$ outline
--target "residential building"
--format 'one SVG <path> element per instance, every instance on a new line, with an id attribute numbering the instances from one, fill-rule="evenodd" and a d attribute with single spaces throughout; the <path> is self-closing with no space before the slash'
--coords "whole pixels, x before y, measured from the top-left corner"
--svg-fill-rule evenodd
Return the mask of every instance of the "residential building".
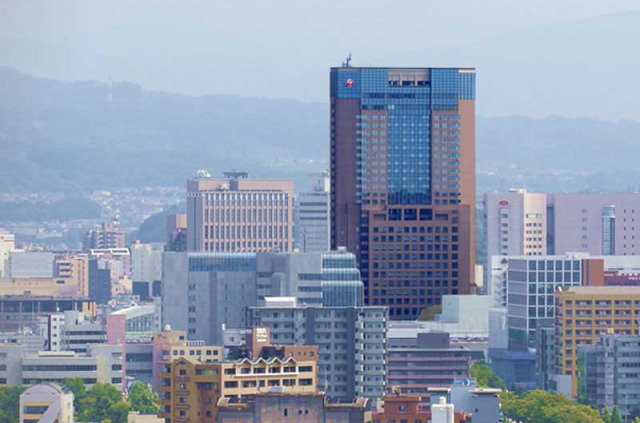
<path id="1" fill-rule="evenodd" d="M 638 417 L 640 401 L 640 353 L 640 335 L 624 335 L 606 334 L 600 336 L 594 345 L 578 347 L 578 362 L 582 361 L 579 366 L 578 379 L 578 398 L 599 409 L 618 407 L 624 421 L 630 421 Z"/>
<path id="2" fill-rule="evenodd" d="M 472 352 L 466 348 L 451 345 L 448 332 L 419 332 L 416 337 L 405 338 L 389 336 L 387 342 L 387 364 L 386 383 L 388 387 L 399 388 L 402 393 L 409 394 L 419 394 L 428 399 L 428 389 L 436 387 L 451 387 L 455 379 L 468 378 L 470 366 L 472 361 Z"/>
<path id="3" fill-rule="evenodd" d="M 183 331 L 174 331 L 168 328 L 163 331 L 155 333 L 152 340 L 153 385 L 154 389 L 158 389 L 161 384 L 161 378 L 160 374 L 163 368 L 163 363 L 182 357 L 186 357 L 195 362 L 209 363 L 215 361 L 221 361 L 223 358 L 223 347 L 207 345 L 202 341 L 193 341 L 187 340 L 187 334 Z"/>
<path id="4" fill-rule="evenodd" d="M 357 306 L 362 305 L 362 283 L 353 254 L 342 251 L 321 253 L 180 253 L 168 252 L 164 254 L 163 295 L 162 302 L 163 324 L 169 324 L 173 329 L 187 331 L 189 337 L 218 345 L 222 344 L 222 324 L 227 329 L 239 329 L 248 327 L 246 307 L 264 305 L 266 297 L 295 297 L 299 303 L 308 305 Z"/>
<path id="5" fill-rule="evenodd" d="M 257 394 L 250 399 L 242 399 L 238 402 L 233 402 L 226 398 L 221 398 L 218 402 L 216 423 L 263 423 L 297 421 L 308 423 L 371 423 L 371 413 L 368 401 L 362 397 L 351 403 L 329 403 L 322 393 L 286 393 L 270 392 Z"/>
<path id="6" fill-rule="evenodd" d="M 139 296 L 143 300 L 160 295 L 160 291 L 162 276 L 162 255 L 164 251 L 164 245 L 160 243 L 143 244 L 138 241 L 130 246 L 131 256 L 131 269 L 132 293 Z"/>
<path id="7" fill-rule="evenodd" d="M 161 408 L 159 416 L 167 422 L 177 422 L 187 419 L 194 422 L 205 421 L 216 421 L 217 404 L 221 398 L 238 399 L 272 389 L 277 390 L 282 393 L 316 393 L 317 370 L 315 361 L 299 361 L 291 357 L 283 359 L 275 358 L 250 360 L 246 359 L 230 362 L 199 362 L 190 357 L 181 357 L 164 363 L 163 371 L 159 374 L 161 381 L 159 388 Z"/>
<path id="8" fill-rule="evenodd" d="M 89 259 L 87 255 L 66 256 L 62 255 L 60 256 L 56 256 L 54 263 L 54 272 L 53 277 L 57 279 L 61 278 L 64 279 L 77 281 L 76 285 L 77 285 L 78 296 L 81 298 L 89 298 Z"/>
<path id="9" fill-rule="evenodd" d="M 68 388 L 56 383 L 45 383 L 31 386 L 26 389 L 20 396 L 20 423 L 31 423 L 35 422 L 50 423 L 74 423 L 74 395 Z"/>
<path id="10" fill-rule="evenodd" d="M 556 391 L 575 397 L 577 393 L 577 374 L 578 370 L 577 351 L 580 346 L 595 344 L 599 336 L 608 334 L 629 335 L 638 335 L 640 310 L 640 287 L 581 286 L 583 287 L 571 287 L 556 292 L 556 345 L 555 349 L 557 366 L 555 379 Z"/>
<path id="11" fill-rule="evenodd" d="M 89 230 L 86 234 L 83 243 L 83 250 L 87 252 L 93 249 L 116 249 L 125 248 L 125 234 L 117 229 L 117 223 L 114 224 L 110 223 L 103 223 L 100 229 Z"/>
<path id="12" fill-rule="evenodd" d="M 248 313 L 251 326 L 268 326 L 273 342 L 284 345 L 317 345 L 319 350 L 318 369 L 318 389 L 324 391 L 330 400 L 351 401 L 359 396 L 374 400 L 380 398 L 384 392 L 387 366 L 386 357 L 386 338 L 388 326 L 388 311 L 386 307 L 357 307 L 267 306 L 265 307 L 249 307 Z"/>
<path id="13" fill-rule="evenodd" d="M 187 182 L 187 250 L 197 252 L 263 252 L 272 251 L 293 252 L 293 213 L 294 181 L 289 180 L 249 179 L 246 172 L 226 172 L 224 178 L 213 178 L 205 171 L 201 171 L 197 178 L 191 179 Z"/>
<path id="14" fill-rule="evenodd" d="M 406 395 L 404 392 L 401 394 L 383 396 L 381 406 L 373 413 L 372 420 L 373 423 L 394 423 L 404 421 L 414 423 L 434 423 L 438 422 L 471 423 L 472 415 L 461 411 L 455 411 L 452 404 L 447 404 L 449 406 L 445 414 L 452 414 L 454 415 L 440 416 L 443 410 L 438 409 L 438 405 L 434 408 L 428 404 L 425 404 L 422 397 L 418 395 Z M 442 399 L 446 405 L 446 398 L 442 398 Z M 450 417 L 449 421 L 445 417 Z"/>
<path id="15" fill-rule="evenodd" d="M 330 81 L 331 193 L 331 248 L 343 246 L 356 255 L 365 286 L 365 304 L 388 306 L 391 319 L 413 320 L 418 317 L 422 308 L 440 303 L 442 296 L 448 294 L 470 294 L 475 290 L 475 70 L 467 68 L 358 68 L 347 65 L 331 69 Z"/>
<path id="16" fill-rule="evenodd" d="M 328 171 L 309 175 L 310 191 L 301 193 L 296 196 L 294 213 L 295 225 L 294 227 L 296 248 L 303 252 L 325 252 L 330 250 L 330 210 L 329 177 Z"/>

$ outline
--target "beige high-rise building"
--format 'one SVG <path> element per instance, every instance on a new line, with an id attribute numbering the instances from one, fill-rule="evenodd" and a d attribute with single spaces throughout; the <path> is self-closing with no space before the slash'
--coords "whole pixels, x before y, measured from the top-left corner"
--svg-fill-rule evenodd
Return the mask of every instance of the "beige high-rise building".
<path id="1" fill-rule="evenodd" d="M 208 172 L 200 171 L 198 177 L 187 182 L 187 251 L 238 252 L 263 252 L 272 251 L 291 252 L 293 248 L 293 208 L 294 180 L 257 179 L 247 179 L 247 173 L 241 172 L 225 173 L 225 178 L 211 178 Z"/>

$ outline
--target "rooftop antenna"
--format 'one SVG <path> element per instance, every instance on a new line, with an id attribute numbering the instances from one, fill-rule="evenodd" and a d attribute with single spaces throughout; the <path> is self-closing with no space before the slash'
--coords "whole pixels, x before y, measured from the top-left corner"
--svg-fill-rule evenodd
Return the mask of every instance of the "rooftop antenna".
<path id="1" fill-rule="evenodd" d="M 350 52 L 346 58 L 345 62 L 342 63 L 342 67 L 347 67 L 347 68 L 351 67 L 351 64 L 352 56 Z"/>

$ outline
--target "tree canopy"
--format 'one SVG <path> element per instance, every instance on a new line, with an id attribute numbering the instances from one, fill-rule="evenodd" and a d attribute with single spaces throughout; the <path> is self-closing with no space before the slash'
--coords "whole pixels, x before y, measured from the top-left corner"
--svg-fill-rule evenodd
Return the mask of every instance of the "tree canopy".
<path id="1" fill-rule="evenodd" d="M 501 410 L 506 417 L 519 421 L 524 421 L 530 423 L 603 423 L 603 420 L 597 410 L 585 405 L 577 404 L 564 396 L 559 394 L 555 394 L 540 390 L 532 390 L 520 396 L 508 391 L 503 391 L 500 395 Z"/>
<path id="2" fill-rule="evenodd" d="M 486 387 L 500 389 L 505 390 L 506 387 L 502 379 L 496 374 L 492 370 L 487 364 L 482 361 L 477 361 L 472 364 L 470 368 L 470 376 L 476 379 L 476 382 L 479 387 Z"/>

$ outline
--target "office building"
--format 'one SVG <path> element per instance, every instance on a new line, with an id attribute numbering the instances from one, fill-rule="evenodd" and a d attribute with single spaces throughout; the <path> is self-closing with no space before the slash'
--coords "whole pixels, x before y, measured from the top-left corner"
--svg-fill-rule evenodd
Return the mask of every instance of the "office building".
<path id="1" fill-rule="evenodd" d="M 187 250 L 197 252 L 263 252 L 274 251 L 289 252 L 293 251 L 293 211 L 294 181 L 288 180 L 248 179 L 248 174 L 241 172 L 225 172 L 225 178 L 212 178 L 207 172 L 201 171 L 198 177 L 187 182 Z"/>
<path id="2" fill-rule="evenodd" d="M 584 286 L 580 287 L 571 287 L 556 292 L 556 345 L 555 349 L 557 366 L 555 379 L 556 391 L 572 397 L 577 395 L 577 351 L 580 346 L 595 344 L 599 336 L 608 334 L 629 335 L 637 335 L 640 324 L 637 319 L 640 314 L 640 287 L 625 287 Z"/>
<path id="3" fill-rule="evenodd" d="M 529 193 L 525 190 L 518 189 L 503 193 L 489 193 L 484 195 L 484 221 L 486 233 L 486 248 L 488 261 L 492 256 L 517 255 L 560 255 L 572 252 L 582 252 L 594 255 L 640 255 L 640 239 L 636 239 L 638 227 L 636 220 L 640 211 L 640 194 L 635 193 L 603 194 L 547 194 Z"/>
<path id="4" fill-rule="evenodd" d="M 187 331 L 189 338 L 201 339 L 208 343 L 220 345 L 222 341 L 222 325 L 229 329 L 248 328 L 246 307 L 264 305 L 266 297 L 294 297 L 299 304 L 343 306 L 360 306 L 362 302 L 362 283 L 353 254 L 340 251 L 323 253 L 181 253 L 168 252 L 164 254 L 163 296 L 162 303 L 163 325 L 167 324 L 176 330 Z"/>
<path id="5" fill-rule="evenodd" d="M 47 423 L 74 423 L 74 395 L 68 388 L 56 383 L 47 383 L 43 384 L 39 384 L 28 387 L 20 396 L 20 423 L 32 423 L 36 422 Z"/>
<path id="6" fill-rule="evenodd" d="M 216 421 L 217 404 L 221 398 L 238 399 L 247 396 L 252 396 L 270 389 L 276 389 L 282 393 L 316 393 L 317 368 L 315 360 L 299 361 L 291 357 L 281 359 L 276 357 L 267 359 L 259 358 L 252 360 L 246 359 L 230 362 L 199 362 L 189 357 L 181 357 L 174 360 L 165 362 L 160 376 L 161 382 L 159 387 L 161 408 L 159 416 L 167 422 L 178 422 L 185 419 L 192 421 L 202 421 L 203 416 L 208 421 Z"/>
<path id="7" fill-rule="evenodd" d="M 348 66 L 331 69 L 331 248 L 344 246 L 356 255 L 365 285 L 366 304 L 388 306 L 391 319 L 416 319 L 423 308 L 439 303 L 444 294 L 468 294 L 474 292 L 475 231 L 475 70 L 450 68 L 355 68 Z"/>
<path id="8" fill-rule="evenodd" d="M 88 347 L 86 353 L 82 354 L 71 351 L 41 351 L 34 355 L 26 354 L 24 345 L 0 344 L 0 378 L 6 385 L 28 385 L 44 383 L 62 383 L 65 378 L 81 378 L 89 389 L 96 382 L 112 384 L 121 389 L 125 374 L 122 359 L 122 345 L 93 344 Z"/>
<path id="9" fill-rule="evenodd" d="M 105 326 L 99 321 L 86 315 L 79 311 L 65 311 L 64 313 L 48 315 L 48 336 L 47 343 L 49 351 L 73 351 L 79 353 L 86 353 L 89 344 L 101 344 L 107 341 Z"/>
<path id="10" fill-rule="evenodd" d="M 570 286 L 593 285 L 603 285 L 603 261 L 580 254 L 567 254 L 562 256 L 548 256 L 536 257 L 532 256 L 506 257 L 507 262 L 507 271 L 506 276 L 508 300 L 507 305 L 507 322 L 509 341 L 509 349 L 517 351 L 525 351 L 529 348 L 535 348 L 536 338 L 536 330 L 546 327 L 553 327 L 556 302 L 554 294 L 558 288 Z"/>
<path id="11" fill-rule="evenodd" d="M 89 316 L 95 316 L 96 313 L 95 302 L 84 299 L 62 298 L 27 296 L 0 296 L 0 333 L 5 332 L 23 332 L 28 329 L 30 329 L 35 332 L 39 332 L 41 319 L 50 315 L 70 310 L 79 311 Z"/>
<path id="12" fill-rule="evenodd" d="M 386 358 L 386 343 L 388 324 L 388 311 L 386 307 L 351 307 L 267 306 L 265 307 L 250 307 L 248 312 L 251 326 L 263 326 L 269 328 L 273 342 L 284 345 L 315 345 L 319 347 L 318 372 L 318 389 L 325 392 L 330 400 L 350 401 L 360 396 L 374 400 L 381 397 L 385 390 Z"/>
<path id="13" fill-rule="evenodd" d="M 132 293 L 139 296 L 143 300 L 160 295 L 160 291 L 162 276 L 162 255 L 164 251 L 164 246 L 160 243 L 143 244 L 138 241 L 130 246 L 131 256 L 131 269 Z"/>
<path id="14" fill-rule="evenodd" d="M 419 394 L 428 399 L 428 389 L 436 387 L 451 387 L 456 379 L 469 378 L 469 370 L 472 360 L 472 353 L 468 348 L 454 346 L 450 344 L 449 334 L 442 332 L 419 332 L 416 337 L 405 338 L 389 336 L 387 342 L 387 378 L 386 385 L 390 387 L 399 388 L 402 393 L 409 394 Z"/>
<path id="15" fill-rule="evenodd" d="M 582 361 L 581 370 L 578 374 L 578 398 L 599 409 L 616 407 L 620 410 L 623 421 L 630 421 L 637 417 L 640 400 L 640 385 L 639 381 L 640 357 L 640 336 L 636 335 L 631 336 L 625 335 L 606 334 L 599 337 L 595 345 L 578 347 L 578 358 Z"/>
<path id="16" fill-rule="evenodd" d="M 86 253 L 93 249 L 116 249 L 125 248 L 125 234 L 117 229 L 117 223 L 103 223 L 100 229 L 91 230 L 87 232 L 83 241 L 83 249 Z"/>
<path id="17" fill-rule="evenodd" d="M 308 423 L 371 423 L 371 411 L 369 411 L 369 402 L 362 397 L 351 403 L 329 403 L 322 393 L 288 393 L 270 392 L 257 394 L 252 398 L 233 402 L 226 398 L 220 398 L 218 406 L 217 423 L 263 423 L 297 421 Z"/>
<path id="18" fill-rule="evenodd" d="M 484 193 L 484 227 L 486 235 L 486 249 L 487 257 L 498 256 L 514 256 L 547 255 L 547 194 L 529 193 L 521 188 L 504 193 Z"/>
<path id="19" fill-rule="evenodd" d="M 303 252 L 325 252 L 330 250 L 330 209 L 329 176 L 328 172 L 323 172 L 310 175 L 310 190 L 297 195 L 295 199 L 295 211 L 294 215 L 295 223 L 294 227 L 296 248 Z"/>

